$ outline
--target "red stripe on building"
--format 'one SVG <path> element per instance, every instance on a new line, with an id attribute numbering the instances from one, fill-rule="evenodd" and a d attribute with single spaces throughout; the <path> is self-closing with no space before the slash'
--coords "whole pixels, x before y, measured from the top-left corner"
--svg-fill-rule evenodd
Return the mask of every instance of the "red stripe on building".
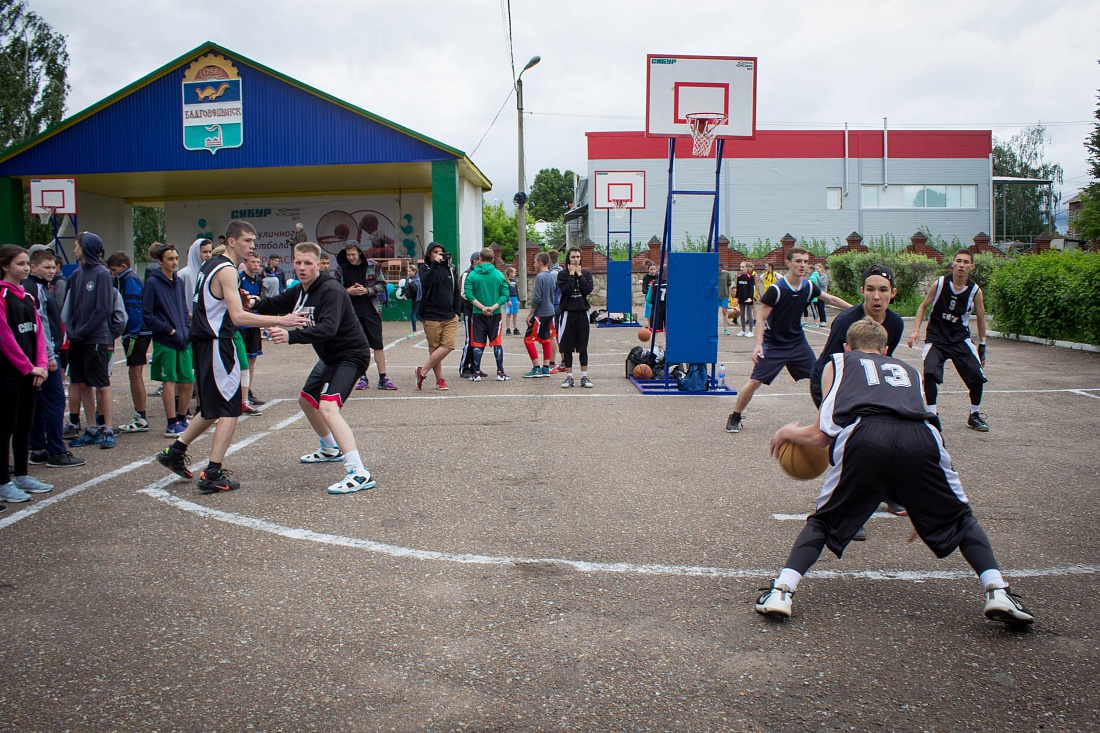
<path id="1" fill-rule="evenodd" d="M 774 131 L 758 130 L 753 140 L 732 139 L 725 141 L 724 158 L 844 158 L 844 131 Z M 987 130 L 971 131 L 960 130 L 926 131 L 896 130 L 888 132 L 889 158 L 988 158 L 992 151 L 992 132 Z M 588 132 L 588 159 L 593 160 L 667 159 L 668 143 L 667 138 L 647 136 L 644 132 Z M 849 158 L 883 158 L 883 131 L 849 131 Z M 676 158 L 692 158 L 690 140 L 677 141 Z"/>

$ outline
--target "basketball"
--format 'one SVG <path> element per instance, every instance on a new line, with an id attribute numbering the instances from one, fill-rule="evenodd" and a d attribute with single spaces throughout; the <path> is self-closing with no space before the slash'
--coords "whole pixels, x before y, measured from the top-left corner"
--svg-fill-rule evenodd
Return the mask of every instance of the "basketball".
<path id="1" fill-rule="evenodd" d="M 647 364 L 638 364 L 633 371 L 633 375 L 635 379 L 644 380 L 652 379 L 654 375 L 651 367 Z"/>
<path id="2" fill-rule="evenodd" d="M 800 480 L 807 480 L 820 476 L 829 467 L 829 449 L 797 444 L 787 441 L 779 449 L 777 459 L 783 471 L 793 478 Z"/>
<path id="3" fill-rule="evenodd" d="M 639 329 L 638 334 L 637 334 L 640 341 L 645 342 L 649 342 L 652 337 L 652 331 L 648 328 L 643 327 Z"/>

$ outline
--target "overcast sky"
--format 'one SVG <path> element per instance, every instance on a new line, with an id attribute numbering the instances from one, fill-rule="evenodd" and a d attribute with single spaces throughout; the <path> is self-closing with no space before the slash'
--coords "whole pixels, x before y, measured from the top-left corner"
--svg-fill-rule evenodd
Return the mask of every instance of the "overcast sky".
<path id="1" fill-rule="evenodd" d="M 1061 2 L 964 0 L 908 2 L 775 2 L 612 0 L 513 0 L 511 36 L 516 72 L 535 54 L 543 61 L 524 75 L 527 182 L 544 166 L 586 172 L 586 130 L 644 130 L 646 53 L 758 56 L 757 129 L 872 129 L 881 129 L 884 116 L 892 129 L 989 129 L 1002 140 L 1040 121 L 1048 130 L 1047 158 L 1065 169 L 1064 200 L 1088 182 L 1085 140 L 1093 128 L 1100 78 L 1100 1 L 1084 0 Z M 29 5 L 68 38 L 71 86 L 68 114 L 78 112 L 208 40 L 356 105 L 466 152 L 495 185 L 486 199 L 510 201 L 517 188 L 516 105 L 509 93 L 514 80 L 504 0 L 335 0 L 297 1 L 127 0 L 29 0 Z"/>

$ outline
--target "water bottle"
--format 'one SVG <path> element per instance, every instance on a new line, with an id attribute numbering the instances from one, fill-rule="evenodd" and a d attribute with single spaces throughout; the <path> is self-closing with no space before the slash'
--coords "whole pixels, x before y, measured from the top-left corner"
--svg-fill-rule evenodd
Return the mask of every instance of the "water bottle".
<path id="1" fill-rule="evenodd" d="M 718 367 L 716 379 L 718 389 L 725 389 L 726 385 L 725 376 L 725 369 L 724 364 L 719 364 Z"/>

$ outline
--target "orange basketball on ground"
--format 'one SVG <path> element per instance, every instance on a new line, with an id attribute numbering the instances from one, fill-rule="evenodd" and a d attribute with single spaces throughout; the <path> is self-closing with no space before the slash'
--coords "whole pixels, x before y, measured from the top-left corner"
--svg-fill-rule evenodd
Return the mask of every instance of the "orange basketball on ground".
<path id="1" fill-rule="evenodd" d="M 807 480 L 820 476 L 829 467 L 829 449 L 797 444 L 787 441 L 779 449 L 777 459 L 783 471 L 793 478 L 801 480 Z"/>
<path id="2" fill-rule="evenodd" d="M 638 364 L 633 371 L 633 375 L 635 379 L 644 380 L 652 379 L 654 375 L 651 367 L 647 364 Z"/>
<path id="3" fill-rule="evenodd" d="M 645 342 L 651 341 L 652 335 L 652 331 L 648 328 L 639 328 L 638 334 L 637 334 L 640 341 Z"/>

